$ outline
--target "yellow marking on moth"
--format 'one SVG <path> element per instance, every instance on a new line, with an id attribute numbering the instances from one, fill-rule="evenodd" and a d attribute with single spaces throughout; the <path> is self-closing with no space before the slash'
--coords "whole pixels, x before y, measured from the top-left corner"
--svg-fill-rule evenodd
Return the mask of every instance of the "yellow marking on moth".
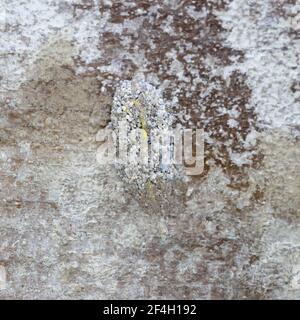
<path id="1" fill-rule="evenodd" d="M 148 136 L 147 127 L 145 119 L 143 115 L 140 115 L 140 122 L 142 130 L 142 133 L 145 140 L 148 140 Z M 137 99 L 135 99 L 131 101 L 133 105 L 134 106 L 140 108 L 141 106 L 141 104 L 139 100 Z M 128 114 L 128 109 L 126 105 L 125 108 L 125 110 Z"/>
<path id="2" fill-rule="evenodd" d="M 146 188 L 147 194 L 149 194 L 152 199 L 154 195 L 153 190 L 153 186 L 152 182 L 148 179 L 146 182 Z"/>
<path id="3" fill-rule="evenodd" d="M 143 116 L 140 116 L 140 121 L 142 129 L 146 130 L 146 122 Z"/>
<path id="4" fill-rule="evenodd" d="M 148 140 L 148 135 L 146 131 L 147 130 L 142 129 L 143 138 L 146 140 Z"/>
<path id="5" fill-rule="evenodd" d="M 147 127 L 146 122 L 143 116 L 140 116 L 140 121 L 142 130 L 143 136 L 145 140 L 149 140 L 148 139 Z"/>
<path id="6" fill-rule="evenodd" d="M 140 105 L 140 101 L 138 99 L 134 99 L 136 100 L 133 100 L 133 104 L 135 107 L 139 107 Z"/>

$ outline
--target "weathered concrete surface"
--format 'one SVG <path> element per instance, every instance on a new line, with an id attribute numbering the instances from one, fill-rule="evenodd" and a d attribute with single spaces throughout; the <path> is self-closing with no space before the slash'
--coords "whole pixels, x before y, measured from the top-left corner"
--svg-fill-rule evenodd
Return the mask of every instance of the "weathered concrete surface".
<path id="1" fill-rule="evenodd" d="M 43 0 L 17 1 L 1 0 L 0 41 L 0 297 L 4 299 L 115 298 L 166 298 L 243 299 L 300 298 L 300 209 L 299 18 L 300 2 L 295 0 L 171 1 Z M 166 99 L 173 104 L 178 121 L 188 126 L 202 126 L 207 134 L 205 172 L 185 185 L 186 195 L 176 199 L 177 207 L 169 210 L 145 210 L 136 198 L 127 192 L 113 168 L 99 166 L 96 161 L 97 142 L 94 135 L 108 122 L 112 96 L 120 80 L 131 78 L 138 73 L 143 73 L 149 82 L 163 89 Z"/>

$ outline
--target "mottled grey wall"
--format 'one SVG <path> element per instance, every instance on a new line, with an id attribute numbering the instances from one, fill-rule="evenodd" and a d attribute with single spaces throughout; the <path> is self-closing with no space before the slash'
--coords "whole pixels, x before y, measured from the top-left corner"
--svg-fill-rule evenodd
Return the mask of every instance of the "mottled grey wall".
<path id="1" fill-rule="evenodd" d="M 195 299 L 243 299 L 300 298 L 300 169 L 299 36 L 300 0 L 172 0 L 166 1 L 52 0 L 0 0 L 0 297 L 4 299 L 57 299 L 61 298 L 126 299 L 152 298 Z M 170 200 L 169 210 L 161 209 L 158 202 L 146 208 L 139 197 L 129 192 L 112 167 L 101 167 L 96 160 L 96 133 L 107 124 L 113 96 L 120 80 L 131 79 L 138 74 L 143 74 L 148 82 L 163 90 L 165 100 L 171 105 L 177 122 L 189 127 L 202 127 L 206 133 L 204 173 L 179 186 L 174 186 L 174 198 Z"/>

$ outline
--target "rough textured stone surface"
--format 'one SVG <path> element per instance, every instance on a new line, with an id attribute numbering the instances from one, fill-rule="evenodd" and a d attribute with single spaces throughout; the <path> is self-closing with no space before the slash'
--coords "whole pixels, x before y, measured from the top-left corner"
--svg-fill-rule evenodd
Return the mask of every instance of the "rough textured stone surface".
<path id="1" fill-rule="evenodd" d="M 206 299 L 245 299 L 300 298 L 300 169 L 299 34 L 300 0 L 169 0 L 159 1 L 59 0 L 1 0 L 0 33 L 0 297 L 4 299 L 78 299 L 137 299 L 141 298 Z M 96 133 L 109 122 L 112 98 L 121 80 L 129 80 L 141 72 L 147 81 L 160 89 L 173 109 L 177 122 L 190 127 L 202 127 L 205 131 L 205 170 L 201 176 L 193 177 L 174 198 L 178 204 L 165 211 L 155 204 L 153 210 L 145 209 L 138 198 L 128 192 L 112 167 L 100 167 L 96 160 Z"/>

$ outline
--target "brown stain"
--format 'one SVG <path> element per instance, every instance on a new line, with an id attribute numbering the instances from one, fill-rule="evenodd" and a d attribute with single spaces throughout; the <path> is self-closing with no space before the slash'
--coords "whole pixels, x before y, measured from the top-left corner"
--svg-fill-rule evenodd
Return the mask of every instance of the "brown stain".
<path id="1" fill-rule="evenodd" d="M 27 174 L 25 180 L 20 181 L 13 175 L 7 175 L 1 170 L 0 174 L 8 186 L 15 184 L 17 191 L 12 197 L 20 196 L 17 200 L 7 200 L 3 207 L 14 207 L 19 210 L 29 210 L 37 207 L 43 210 L 51 210 L 60 211 L 60 207 L 57 202 L 49 200 L 49 186 L 43 182 L 46 177 L 40 175 L 39 168 L 44 165 L 48 169 L 50 165 L 63 170 L 70 165 L 69 155 L 66 151 L 66 144 L 74 150 L 86 147 L 86 141 L 94 141 L 95 132 L 107 122 L 109 117 L 107 109 L 111 101 L 111 97 L 100 95 L 99 82 L 95 77 L 88 75 L 76 75 L 72 61 L 73 47 L 69 40 L 60 37 L 56 39 L 52 39 L 40 51 L 35 65 L 28 68 L 27 73 L 28 81 L 21 84 L 18 94 L 20 105 L 17 110 L 13 110 L 5 104 L 2 109 L 2 114 L 8 125 L 1 132 L 0 144 L 12 148 L 13 152 L 11 158 L 10 170 L 16 173 L 25 169 L 29 171 L 32 166 L 36 166 L 38 172 L 34 177 Z M 21 142 L 29 142 L 31 152 L 28 159 L 19 153 L 19 146 Z M 89 147 L 96 149 L 96 144 L 90 143 Z M 25 187 L 25 194 L 21 194 Z M 106 108 L 104 113 L 102 107 Z"/>
<path id="2" fill-rule="evenodd" d="M 261 202 L 264 199 L 265 193 L 260 186 L 256 186 L 256 189 L 254 193 L 253 194 L 252 199 L 257 202 Z"/>
<path id="3" fill-rule="evenodd" d="M 99 12 L 109 12 L 111 16 L 110 22 L 121 25 L 126 21 L 134 21 L 142 18 L 142 28 L 131 33 L 125 28 L 120 36 L 112 32 L 103 32 L 99 41 L 104 54 L 99 62 L 93 62 L 90 66 L 110 65 L 113 58 L 118 56 L 118 52 L 129 52 L 133 53 L 144 52 L 147 63 L 147 67 L 143 66 L 145 74 L 155 74 L 162 84 L 166 80 L 170 81 L 164 92 L 165 100 L 170 100 L 175 90 L 180 88 L 178 95 L 178 108 L 172 111 L 180 114 L 185 113 L 192 121 L 182 122 L 183 126 L 202 128 L 207 132 L 214 141 L 213 145 L 206 143 L 205 165 L 204 172 L 200 175 L 191 179 L 195 182 L 201 182 L 210 171 L 209 161 L 213 160 L 231 179 L 230 188 L 244 190 L 247 186 L 247 176 L 246 172 L 250 165 L 237 166 L 230 158 L 229 150 L 240 153 L 246 152 L 242 142 L 253 127 L 258 130 L 256 124 L 257 120 L 254 109 L 248 107 L 251 91 L 246 83 L 246 76 L 236 71 L 232 73 L 226 82 L 221 76 L 213 76 L 204 61 L 206 57 L 210 56 L 217 60 L 216 69 L 231 65 L 234 59 L 239 62 L 243 61 L 243 53 L 239 51 L 228 48 L 223 45 L 222 26 L 213 13 L 216 10 L 226 10 L 227 1 L 220 1 L 216 3 L 206 0 L 197 1 L 195 0 L 181 1 L 177 8 L 155 1 L 151 2 L 143 1 L 136 3 L 132 6 L 127 6 L 126 3 L 116 2 L 110 7 L 100 3 Z M 95 71 L 91 73 L 109 84 L 105 87 L 112 97 L 120 79 L 131 79 L 134 75 L 138 68 L 136 61 L 128 59 L 121 61 L 122 65 L 121 74 L 116 74 L 108 72 Z M 191 82 L 184 82 L 178 79 L 176 75 L 168 74 L 171 61 L 166 55 L 172 49 L 177 51 L 177 60 L 183 64 L 184 76 L 191 78 Z M 240 115 L 235 119 L 238 123 L 238 128 L 230 128 L 227 123 L 229 119 L 228 115 L 222 115 L 219 110 L 220 106 L 229 111 L 236 108 Z M 194 54 L 193 69 L 200 70 L 203 83 L 197 84 L 193 90 L 194 77 L 190 69 L 190 64 L 183 58 L 188 54 Z M 188 15 L 186 9 L 190 4 L 197 13 L 205 9 L 208 15 L 203 19 L 194 19 Z M 253 151 L 252 168 L 259 168 L 262 162 L 263 157 L 254 146 L 250 151 Z M 163 28 L 163 24 L 170 15 L 173 19 L 171 25 L 175 31 L 167 34 Z M 215 83 L 215 88 L 206 96 L 201 98 L 202 94 L 207 92 L 211 83 Z M 129 37 L 131 42 L 127 47 L 122 42 L 122 35 Z M 158 11 L 150 14 L 150 7 L 156 4 L 160 4 Z M 147 12 L 140 17 L 136 11 L 141 7 Z M 77 59 L 74 64 L 83 65 L 83 61 Z M 178 48 L 185 48 L 179 52 Z M 149 44 L 154 42 L 154 47 Z"/>

